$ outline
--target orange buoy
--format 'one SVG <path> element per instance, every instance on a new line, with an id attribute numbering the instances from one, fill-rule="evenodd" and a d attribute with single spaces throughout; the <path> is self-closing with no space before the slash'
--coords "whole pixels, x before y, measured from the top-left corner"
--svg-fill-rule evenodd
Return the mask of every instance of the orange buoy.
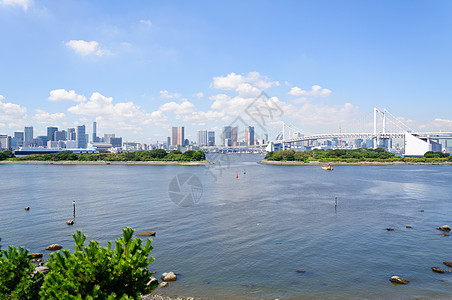
<path id="1" fill-rule="evenodd" d="M 236 174 L 236 178 L 238 178 L 238 171 Z"/>

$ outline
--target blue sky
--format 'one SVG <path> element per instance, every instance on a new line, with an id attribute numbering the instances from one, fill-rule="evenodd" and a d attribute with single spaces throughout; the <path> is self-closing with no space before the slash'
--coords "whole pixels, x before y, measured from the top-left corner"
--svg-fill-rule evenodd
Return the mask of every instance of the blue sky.
<path id="1" fill-rule="evenodd" d="M 282 112 L 267 121 L 260 131 L 267 131 L 272 138 L 280 129 L 281 120 L 290 123 L 307 133 L 337 132 L 340 127 L 352 130 L 358 120 L 366 119 L 374 107 L 385 108 L 416 130 L 452 130 L 452 94 L 450 90 L 452 63 L 452 2 L 444 1 L 109 1 L 0 0 L 0 133 L 12 134 L 28 125 L 35 126 L 35 135 L 44 134 L 46 127 L 54 125 L 66 128 L 98 121 L 98 133 L 116 133 L 128 141 L 149 142 L 162 141 L 170 134 L 169 127 L 185 125 L 188 138 L 195 139 L 197 129 L 219 129 L 240 117 L 243 123 L 257 126 L 245 111 L 263 90 Z"/>

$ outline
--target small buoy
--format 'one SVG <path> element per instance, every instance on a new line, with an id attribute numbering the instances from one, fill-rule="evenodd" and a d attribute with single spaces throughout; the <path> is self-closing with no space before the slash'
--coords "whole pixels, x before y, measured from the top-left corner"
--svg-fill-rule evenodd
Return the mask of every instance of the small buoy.
<path id="1" fill-rule="evenodd" d="M 238 171 L 236 174 L 236 178 L 238 178 Z"/>
<path id="2" fill-rule="evenodd" d="M 30 207 L 27 206 L 26 208 L 25 206 L 25 210 L 28 211 L 30 210 Z"/>
<path id="3" fill-rule="evenodd" d="M 243 174 L 246 174 L 246 171 L 245 168 Z"/>
<path id="4" fill-rule="evenodd" d="M 73 225 L 74 223 L 74 221 L 73 220 L 69 220 L 65 223 L 68 225 Z"/>

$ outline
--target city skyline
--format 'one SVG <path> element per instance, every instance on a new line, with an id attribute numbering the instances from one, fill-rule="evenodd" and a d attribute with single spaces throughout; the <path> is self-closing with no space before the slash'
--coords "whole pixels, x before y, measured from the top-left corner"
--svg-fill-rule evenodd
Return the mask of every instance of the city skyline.
<path id="1" fill-rule="evenodd" d="M 74 127 L 96 121 L 108 132 L 114 131 L 130 140 L 148 143 L 167 140 L 172 126 L 185 126 L 187 139 L 196 140 L 197 129 L 220 131 L 222 127 L 240 117 L 250 126 L 256 126 L 244 111 L 264 91 L 282 109 L 282 115 L 267 123 L 265 129 L 271 140 L 279 131 L 279 121 L 291 123 L 307 133 L 336 132 L 375 107 L 387 108 L 411 127 L 420 130 L 439 129 L 452 130 L 450 91 L 448 87 L 448 73 L 452 63 L 449 58 L 452 42 L 442 37 L 450 35 L 450 1 L 409 1 L 410 11 L 406 12 L 407 3 L 402 1 L 377 3 L 357 1 L 338 3 L 334 1 L 313 2 L 289 1 L 277 6 L 270 2 L 255 1 L 219 3 L 138 3 L 131 5 L 101 1 L 60 2 L 56 1 L 0 1 L 0 37 L 6 42 L 0 50 L 0 133 L 9 135 L 33 123 L 36 135 L 45 135 L 47 126 Z M 227 22 L 234 17 L 235 23 Z"/>

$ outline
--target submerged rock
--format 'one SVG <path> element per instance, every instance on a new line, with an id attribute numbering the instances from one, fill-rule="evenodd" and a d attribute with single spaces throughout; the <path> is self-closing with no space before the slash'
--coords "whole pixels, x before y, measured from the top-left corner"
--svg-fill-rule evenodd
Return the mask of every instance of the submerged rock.
<path id="1" fill-rule="evenodd" d="M 447 273 L 452 271 L 449 271 L 443 270 L 437 267 L 433 267 L 431 268 L 433 272 L 442 273 Z"/>
<path id="2" fill-rule="evenodd" d="M 160 288 L 164 288 L 168 286 L 168 282 L 161 282 L 159 285 Z"/>
<path id="3" fill-rule="evenodd" d="M 301 270 L 297 270 L 294 272 L 299 273 L 304 273 L 307 271 Z"/>
<path id="4" fill-rule="evenodd" d="M 156 232 L 154 231 L 144 231 L 146 232 L 142 232 L 135 234 L 138 236 L 155 236 Z"/>
<path id="5" fill-rule="evenodd" d="M 450 234 L 444 233 L 442 234 L 439 235 L 441 236 L 450 236 Z"/>
<path id="6" fill-rule="evenodd" d="M 407 225 L 406 228 L 412 228 L 412 226 Z"/>
<path id="7" fill-rule="evenodd" d="M 445 225 L 441 226 L 438 228 L 439 230 L 448 232 L 452 230 L 451 229 L 449 225 Z"/>
<path id="8" fill-rule="evenodd" d="M 394 229 L 392 228 L 386 228 L 387 231 L 394 231 Z"/>
<path id="9" fill-rule="evenodd" d="M 162 274 L 161 279 L 164 281 L 176 281 L 177 277 L 175 273 L 174 272 L 170 272 L 166 273 L 166 272 Z"/>
<path id="10" fill-rule="evenodd" d="M 419 212 L 424 212 L 424 210 L 419 210 Z"/>
<path id="11" fill-rule="evenodd" d="M 50 251 L 58 250 L 62 248 L 62 246 L 58 244 L 52 244 L 45 248 L 47 250 L 52 250 Z"/>
<path id="12" fill-rule="evenodd" d="M 403 279 L 398 276 L 392 276 L 389 280 L 394 283 L 401 284 L 407 284 L 410 282 L 407 280 Z"/>

